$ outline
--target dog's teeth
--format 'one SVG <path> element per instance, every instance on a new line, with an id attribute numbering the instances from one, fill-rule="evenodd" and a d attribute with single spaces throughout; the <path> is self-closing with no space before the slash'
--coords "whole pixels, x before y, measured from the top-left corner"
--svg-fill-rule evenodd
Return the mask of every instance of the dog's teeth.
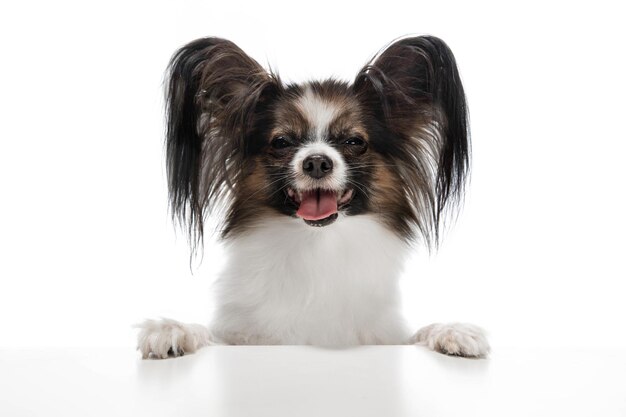
<path id="1" fill-rule="evenodd" d="M 351 199 L 353 191 L 351 190 L 353 189 L 347 189 L 338 200 L 338 204 L 342 204 L 345 203 Z"/>

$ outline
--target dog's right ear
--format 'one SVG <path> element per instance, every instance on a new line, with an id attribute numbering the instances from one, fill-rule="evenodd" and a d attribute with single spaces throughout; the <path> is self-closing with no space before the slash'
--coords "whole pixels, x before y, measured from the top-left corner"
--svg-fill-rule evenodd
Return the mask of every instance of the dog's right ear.
<path id="1" fill-rule="evenodd" d="M 241 170 L 246 135 L 255 123 L 255 112 L 260 102 L 277 90 L 280 83 L 274 75 L 266 71 L 232 42 L 217 38 L 202 38 L 189 43 L 174 54 L 169 65 L 166 89 L 166 106 L 167 128 L 166 136 L 167 168 L 170 206 L 173 217 L 187 226 L 192 245 L 202 241 L 204 214 L 227 197 Z"/>

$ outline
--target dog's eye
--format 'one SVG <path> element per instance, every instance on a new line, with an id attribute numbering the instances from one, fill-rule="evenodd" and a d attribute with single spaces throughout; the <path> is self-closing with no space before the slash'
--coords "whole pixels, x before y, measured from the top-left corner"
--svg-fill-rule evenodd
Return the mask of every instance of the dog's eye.
<path id="1" fill-rule="evenodd" d="M 284 149 L 288 147 L 292 146 L 292 144 L 290 138 L 286 136 L 281 136 L 274 138 L 271 143 L 271 146 L 276 149 Z"/>
<path id="2" fill-rule="evenodd" d="M 363 146 L 365 143 L 363 139 L 359 137 L 351 137 L 344 142 L 345 145 L 356 146 Z"/>

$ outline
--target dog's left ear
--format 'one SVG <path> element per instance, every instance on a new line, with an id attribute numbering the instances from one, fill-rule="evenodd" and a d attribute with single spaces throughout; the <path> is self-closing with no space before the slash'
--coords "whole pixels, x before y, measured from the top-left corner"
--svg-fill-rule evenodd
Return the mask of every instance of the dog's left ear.
<path id="1" fill-rule="evenodd" d="M 462 193 L 469 166 L 469 130 L 465 96 L 453 53 L 441 39 L 429 36 L 420 36 L 401 39 L 391 44 L 362 69 L 357 76 L 353 88 L 365 106 L 385 127 L 396 141 L 390 148 L 398 150 L 397 157 L 405 162 L 405 177 L 408 194 L 416 211 L 416 219 L 419 228 L 428 240 L 428 230 L 432 229 L 436 239 L 441 213 L 451 200 L 455 202 Z M 425 210 L 431 213 L 430 218 L 419 222 Z"/>

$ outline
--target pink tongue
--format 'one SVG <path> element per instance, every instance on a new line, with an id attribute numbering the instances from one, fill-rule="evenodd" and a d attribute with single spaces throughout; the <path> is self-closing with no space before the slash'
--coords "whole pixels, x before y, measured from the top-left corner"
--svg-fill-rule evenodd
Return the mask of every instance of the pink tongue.
<path id="1" fill-rule="evenodd" d="M 300 217 L 306 220 L 321 220 L 337 212 L 337 198 L 335 193 L 331 191 L 318 190 L 303 192 L 300 206 L 296 214 Z"/>

